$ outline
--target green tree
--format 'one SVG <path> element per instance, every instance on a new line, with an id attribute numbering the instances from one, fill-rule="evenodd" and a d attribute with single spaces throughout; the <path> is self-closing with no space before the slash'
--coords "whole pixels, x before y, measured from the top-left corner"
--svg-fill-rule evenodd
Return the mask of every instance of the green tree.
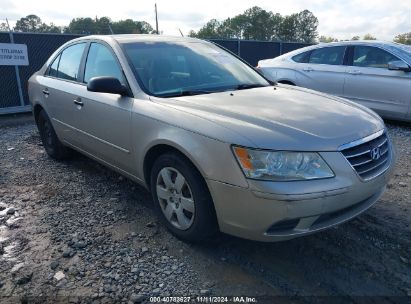
<path id="1" fill-rule="evenodd" d="M 142 34 L 154 34 L 155 32 L 155 31 L 151 25 L 148 22 L 144 21 L 136 21 L 136 23 L 137 33 Z M 160 33 L 162 33 L 161 31 Z"/>
<path id="2" fill-rule="evenodd" d="M 64 31 L 65 33 L 80 34 L 96 34 L 98 33 L 97 29 L 97 25 L 95 21 L 91 18 L 76 18 L 71 20 L 70 24 L 66 27 Z"/>
<path id="3" fill-rule="evenodd" d="M 144 21 L 134 21 L 131 19 L 125 19 L 127 20 L 122 20 L 115 22 L 113 22 L 111 26 L 112 26 L 113 32 L 116 34 L 154 34 L 155 32 L 152 26 L 148 23 Z"/>
<path id="4" fill-rule="evenodd" d="M 96 28 L 96 34 L 111 34 L 110 28 L 111 22 L 110 18 L 106 17 L 97 18 L 97 16 L 95 20 Z"/>
<path id="5" fill-rule="evenodd" d="M 313 43 L 318 35 L 317 30 L 318 24 L 318 20 L 310 11 L 306 10 L 299 13 L 283 17 L 279 14 L 275 14 L 271 11 L 267 11 L 257 6 L 248 9 L 243 13 L 227 19 L 220 21 L 213 19 L 207 22 L 198 32 L 190 31 L 190 37 L 209 38 L 240 38 L 250 40 L 274 40 L 293 41 Z"/>
<path id="6" fill-rule="evenodd" d="M 318 33 L 317 30 L 319 23 L 318 18 L 313 15 L 313 13 L 308 10 L 304 10 L 297 14 L 295 18 L 296 18 L 296 25 L 297 25 L 296 29 L 297 41 L 299 42 L 310 43 L 314 43 L 316 38 L 318 37 Z"/>
<path id="7" fill-rule="evenodd" d="M 360 40 L 360 36 L 355 36 L 350 39 L 354 41 Z"/>
<path id="8" fill-rule="evenodd" d="M 40 32 L 57 33 L 62 33 L 62 28 L 58 26 L 57 26 L 52 23 L 49 25 L 48 25 L 44 23 L 40 26 L 39 31 Z"/>
<path id="9" fill-rule="evenodd" d="M 23 17 L 16 22 L 16 26 L 14 28 L 15 31 L 24 32 L 42 32 L 61 33 L 62 31 L 61 27 L 57 26 L 52 23 L 49 25 L 45 23 L 42 22 L 41 18 L 35 15 L 32 14 L 25 17 Z"/>
<path id="10" fill-rule="evenodd" d="M 196 38 L 197 37 L 197 33 L 193 30 L 190 30 L 188 34 L 188 37 L 191 37 Z"/>
<path id="11" fill-rule="evenodd" d="M 242 22 L 243 26 L 243 30 L 242 34 L 244 39 L 255 40 L 270 40 L 278 38 L 278 30 L 282 20 L 281 15 L 277 14 L 274 15 L 271 11 L 269 12 L 259 7 L 255 6 L 246 10 L 243 15 Z"/>
<path id="12" fill-rule="evenodd" d="M 110 26 L 114 34 L 144 34 L 153 33 L 153 29 L 151 25 L 144 21 L 134 21 L 131 19 L 121 20 L 112 22 L 110 18 L 106 17 L 96 18 L 95 19 L 89 18 L 77 18 L 72 20 L 69 25 L 64 31 L 67 33 L 82 34 L 111 34 Z"/>
<path id="13" fill-rule="evenodd" d="M 372 35 L 368 33 L 369 34 L 364 35 L 363 40 L 376 40 L 378 39 L 372 36 Z"/>
<path id="14" fill-rule="evenodd" d="M 394 39 L 394 43 L 395 42 L 403 44 L 411 45 L 411 32 L 406 33 L 397 35 Z"/>
<path id="15" fill-rule="evenodd" d="M 218 34 L 221 24 L 218 20 L 214 19 L 212 19 L 206 23 L 197 33 L 196 36 L 199 38 L 223 38 Z"/>
<path id="16" fill-rule="evenodd" d="M 320 36 L 319 38 L 319 42 L 326 43 L 334 42 L 338 42 L 338 39 L 333 37 L 327 36 Z"/>
<path id="17" fill-rule="evenodd" d="M 283 19 L 280 26 L 278 36 L 280 40 L 285 41 L 298 41 L 298 37 L 297 32 L 296 30 L 298 25 L 297 14 L 291 14 L 293 15 L 285 16 Z"/>
<path id="18" fill-rule="evenodd" d="M 1 22 L 3 23 L 0 23 L 0 31 L 9 31 L 9 29 L 6 23 L 5 22 Z"/>
<path id="19" fill-rule="evenodd" d="M 32 14 L 25 17 L 23 17 L 17 21 L 15 26 L 14 29 L 15 31 L 24 32 L 40 32 L 44 28 L 44 24 L 42 23 L 41 18 L 37 16 Z"/>

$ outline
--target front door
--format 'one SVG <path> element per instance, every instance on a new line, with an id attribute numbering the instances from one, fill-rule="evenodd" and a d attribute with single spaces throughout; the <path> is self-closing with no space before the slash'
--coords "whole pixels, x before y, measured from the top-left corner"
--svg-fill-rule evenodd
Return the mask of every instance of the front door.
<path id="1" fill-rule="evenodd" d="M 83 82 L 85 84 L 77 97 L 79 110 L 78 112 L 81 117 L 81 129 L 85 135 L 82 144 L 87 152 L 91 153 L 96 157 L 129 173 L 134 174 L 135 167 L 132 156 L 131 137 L 131 111 L 134 100 L 133 98 L 116 94 L 101 93 L 88 91 L 86 85 L 92 77 L 106 76 L 115 77 L 126 85 L 126 81 L 119 63 L 115 55 L 109 46 L 93 42 L 90 45 L 85 65 Z"/>
<path id="2" fill-rule="evenodd" d="M 337 46 L 333 47 L 326 47 L 315 49 L 311 52 L 307 63 L 301 63 L 297 64 L 298 73 L 297 74 L 297 83 L 302 86 L 315 90 L 334 95 L 341 96 L 343 95 L 343 88 L 346 69 L 347 67 L 343 65 L 344 56 L 346 47 L 344 46 Z"/>
<path id="3" fill-rule="evenodd" d="M 407 114 L 411 99 L 411 73 L 402 71 L 388 70 L 388 63 L 391 61 L 401 60 L 395 56 L 384 50 L 377 47 L 356 45 L 358 46 L 354 46 L 352 66 L 348 66 L 347 73 L 345 78 L 344 95 L 347 98 L 360 103 L 374 110 L 384 117 L 401 118 L 405 118 Z"/>

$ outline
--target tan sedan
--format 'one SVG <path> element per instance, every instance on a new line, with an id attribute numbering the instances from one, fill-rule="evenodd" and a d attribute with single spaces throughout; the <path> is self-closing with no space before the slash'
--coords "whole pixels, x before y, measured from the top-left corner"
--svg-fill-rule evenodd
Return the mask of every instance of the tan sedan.
<path id="1" fill-rule="evenodd" d="M 55 159 L 64 159 L 73 148 L 150 189 L 158 215 L 173 234 L 185 240 L 194 241 L 213 236 L 218 231 L 250 239 L 265 241 L 285 240 L 325 229 L 353 218 L 373 205 L 383 193 L 394 164 L 394 153 L 383 122 L 374 112 L 345 100 L 300 88 L 272 84 L 244 62 L 214 44 L 196 39 L 158 36 L 121 35 L 117 36 L 89 36 L 70 41 L 55 52 L 40 70 L 29 79 L 29 94 L 38 128 L 47 153 Z"/>

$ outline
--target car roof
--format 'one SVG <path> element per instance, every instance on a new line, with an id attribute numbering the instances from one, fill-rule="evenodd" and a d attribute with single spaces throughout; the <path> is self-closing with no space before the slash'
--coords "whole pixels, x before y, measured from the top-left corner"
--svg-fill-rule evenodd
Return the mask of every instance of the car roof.
<path id="1" fill-rule="evenodd" d="M 81 37 L 75 40 L 91 39 L 95 39 L 107 41 L 114 40 L 120 43 L 143 42 L 141 41 L 162 42 L 195 42 L 204 41 L 196 38 L 186 37 L 170 36 L 151 34 L 117 34 L 113 35 L 93 35 Z"/>
<path id="2" fill-rule="evenodd" d="M 325 43 L 320 43 L 319 45 L 323 46 L 326 45 L 349 45 L 353 44 L 376 45 L 384 45 L 397 46 L 400 44 L 394 42 L 378 40 L 351 40 L 349 41 L 344 41 Z"/>
<path id="3" fill-rule="evenodd" d="M 401 44 L 393 42 L 386 41 L 372 40 L 354 40 L 352 41 L 344 41 L 325 43 L 321 43 L 294 50 L 290 52 L 284 54 L 276 58 L 277 60 L 281 58 L 288 58 L 301 53 L 319 48 L 328 47 L 338 46 L 361 45 L 372 46 L 379 47 L 388 51 L 389 51 L 400 58 L 411 64 L 411 47 Z"/>

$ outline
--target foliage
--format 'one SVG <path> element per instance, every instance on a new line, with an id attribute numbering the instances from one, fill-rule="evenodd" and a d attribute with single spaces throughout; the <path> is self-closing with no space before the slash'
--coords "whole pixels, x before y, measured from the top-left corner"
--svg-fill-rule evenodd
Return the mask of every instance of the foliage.
<path id="1" fill-rule="evenodd" d="M 52 23 L 49 25 L 45 23 L 42 22 L 41 18 L 36 15 L 32 14 L 21 18 L 17 21 L 15 27 L 14 26 L 14 31 L 23 32 L 44 32 L 61 33 L 61 28 L 57 26 Z"/>
<path id="2" fill-rule="evenodd" d="M 366 34 L 365 36 L 364 34 L 363 40 L 376 40 L 378 39 L 374 37 L 370 34 Z"/>
<path id="3" fill-rule="evenodd" d="M 248 9 L 243 13 L 233 17 L 220 21 L 213 19 L 207 22 L 198 32 L 190 31 L 189 36 L 201 38 L 238 38 L 250 40 L 278 40 L 310 43 L 314 42 L 317 36 L 318 19 L 309 11 L 305 10 L 297 14 L 293 14 L 288 16 L 281 16 L 280 14 L 265 10 L 259 7 L 255 6 Z"/>
<path id="4" fill-rule="evenodd" d="M 336 42 L 340 41 L 336 38 L 328 36 L 320 36 L 319 38 L 319 42 L 325 43 Z"/>
<path id="5" fill-rule="evenodd" d="M 48 24 L 44 23 L 37 15 L 29 15 L 22 18 L 17 21 L 14 30 L 20 32 L 38 32 L 61 33 L 60 32 L 78 34 L 111 34 L 111 30 L 116 34 L 145 34 L 154 33 L 152 26 L 148 23 L 144 21 L 135 21 L 131 19 L 122 20 L 114 22 L 108 17 L 94 18 L 78 18 L 72 19 L 69 25 L 63 29 L 60 27 L 53 24 L 54 23 Z M 8 31 L 8 26 L 4 23 L 0 23 L 0 31 Z"/>
<path id="6" fill-rule="evenodd" d="M 1 22 L 0 25 L 0 31 L 9 31 L 9 29 L 7 25 L 7 23 L 3 22 Z"/>
<path id="7" fill-rule="evenodd" d="M 394 39 L 394 42 L 410 45 L 411 45 L 411 32 L 406 33 L 397 35 Z"/>
<path id="8" fill-rule="evenodd" d="M 360 40 L 360 36 L 355 36 L 350 39 L 353 41 L 355 41 Z"/>
<path id="9" fill-rule="evenodd" d="M 136 21 L 129 19 L 112 22 L 110 18 L 106 17 L 91 19 L 93 18 L 76 18 L 72 20 L 68 26 L 64 30 L 65 33 L 82 34 L 111 34 L 111 31 L 116 34 L 146 34 L 153 33 L 153 29 L 151 25 L 144 21 Z"/>

